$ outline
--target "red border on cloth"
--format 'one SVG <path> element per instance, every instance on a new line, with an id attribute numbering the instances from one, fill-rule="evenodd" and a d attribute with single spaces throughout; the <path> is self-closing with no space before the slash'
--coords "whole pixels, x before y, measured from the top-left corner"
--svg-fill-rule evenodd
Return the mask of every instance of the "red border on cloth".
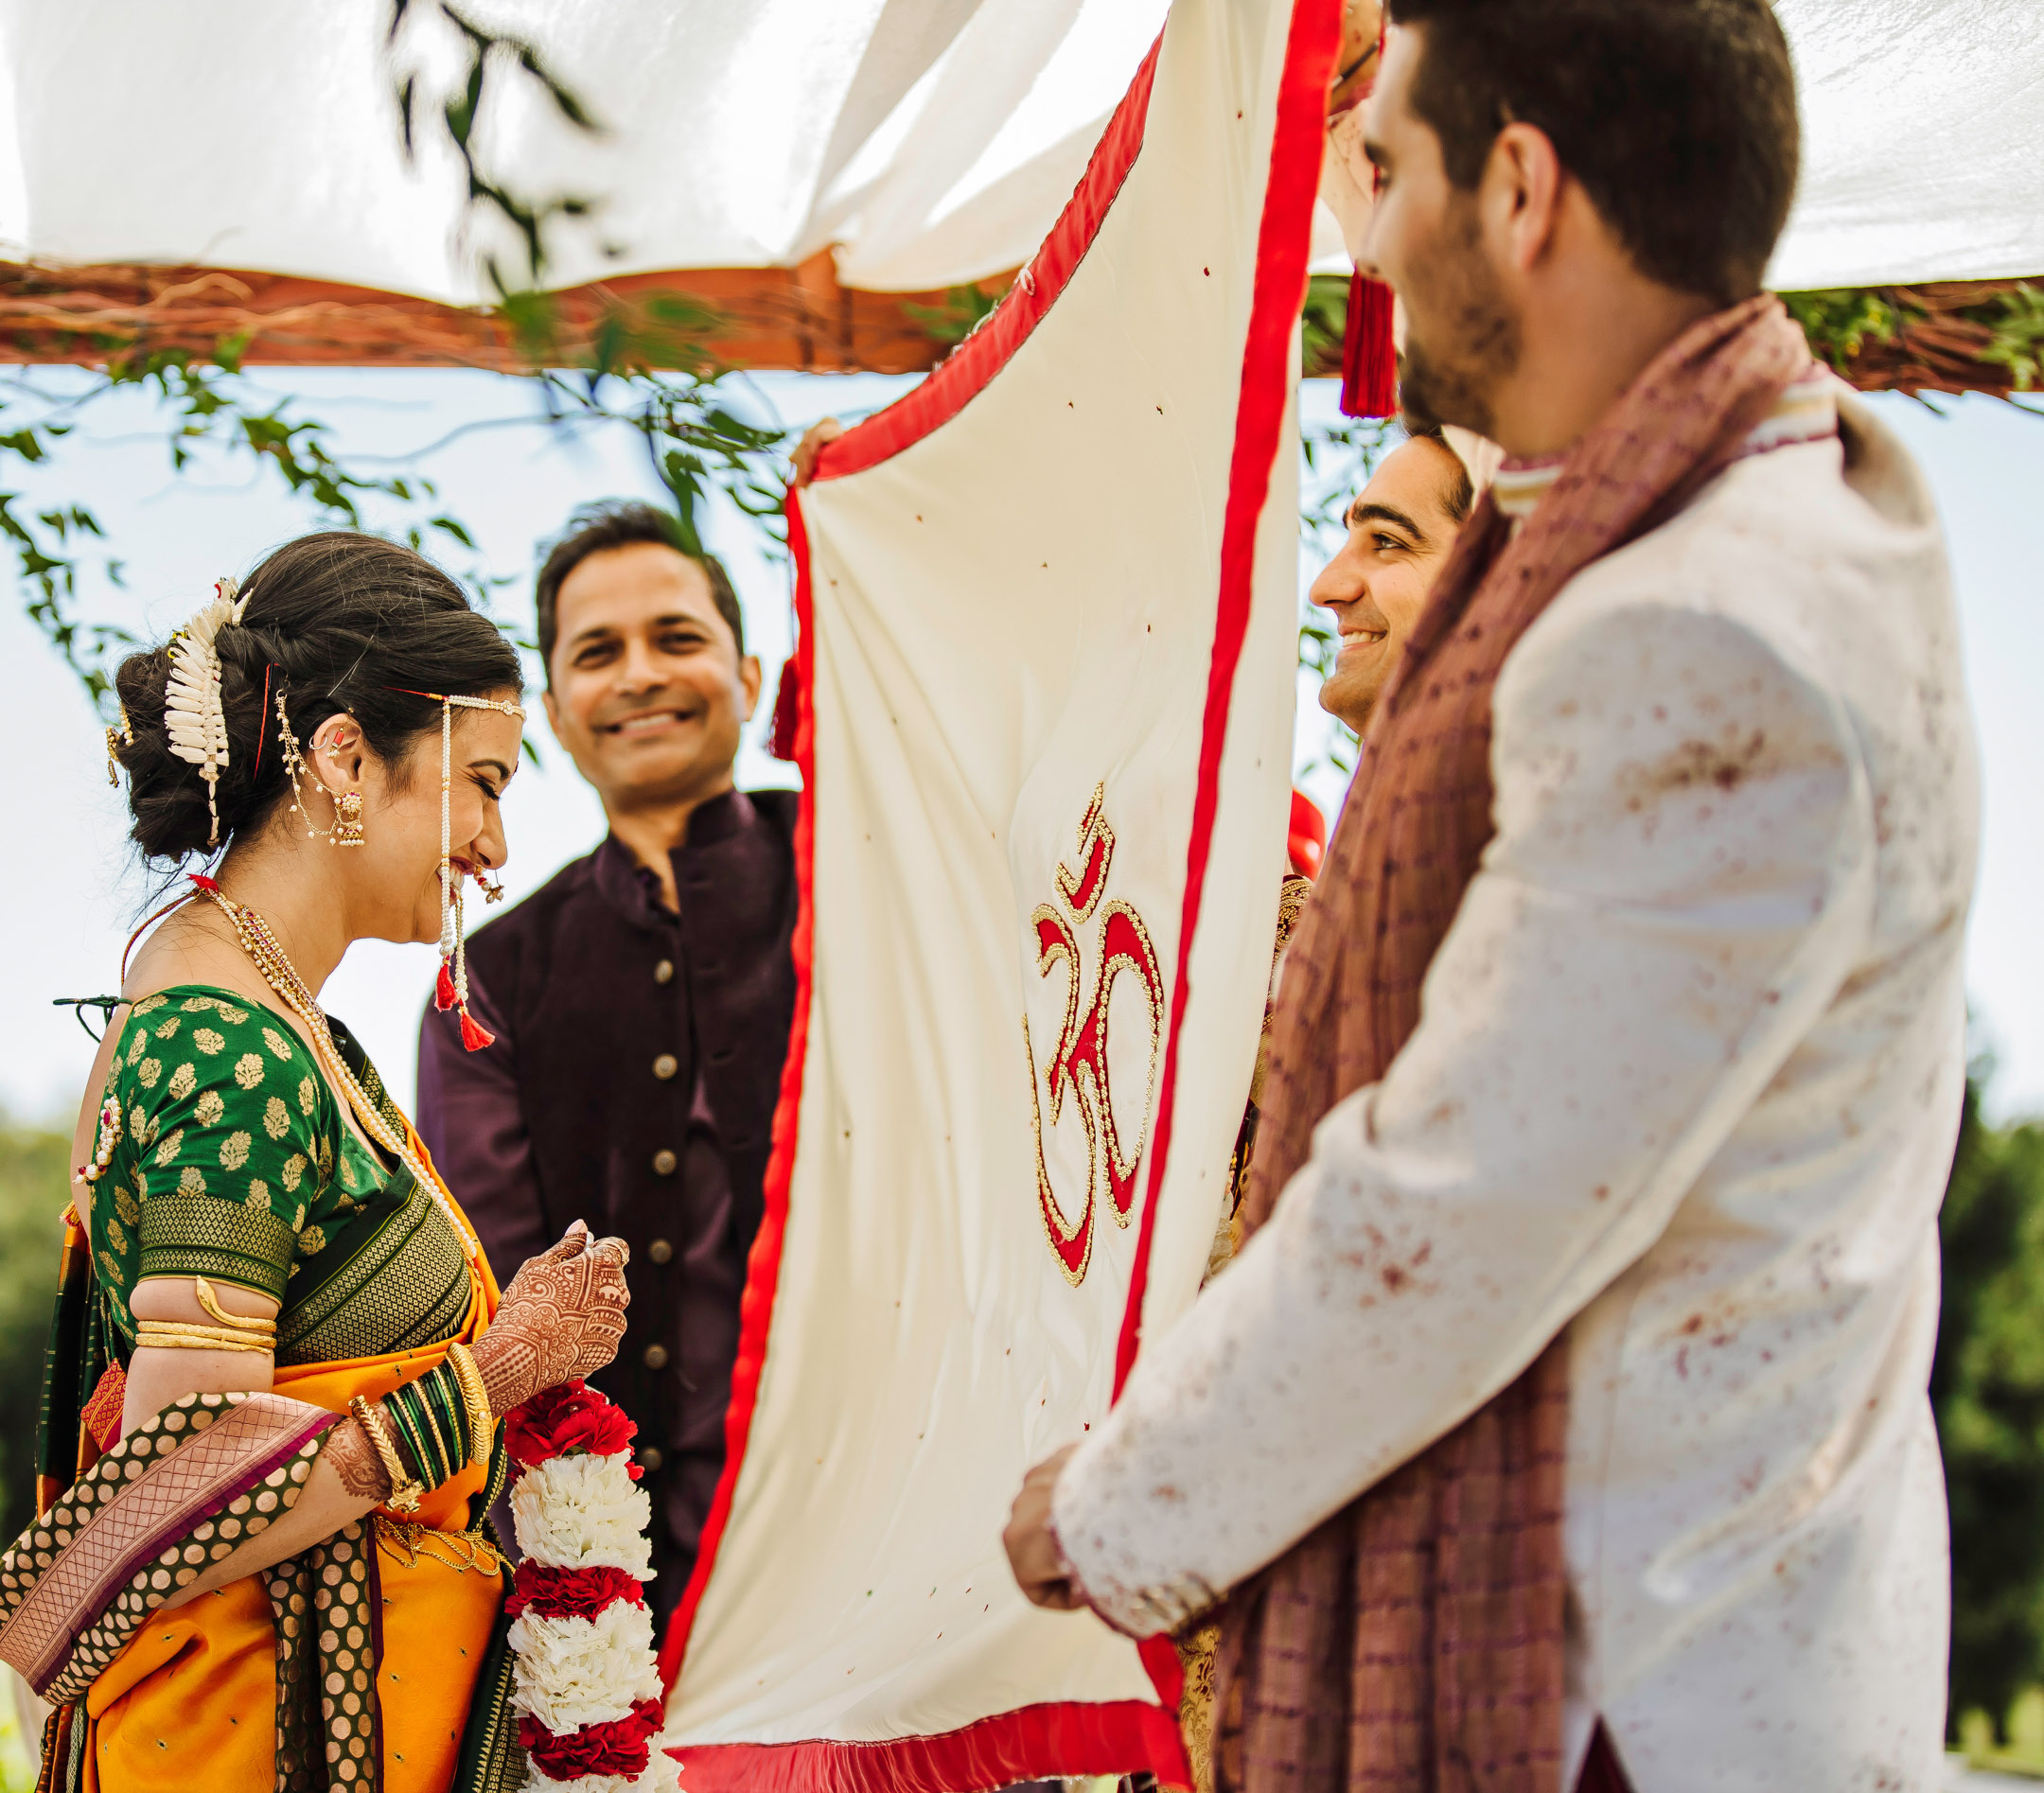
<path id="1" fill-rule="evenodd" d="M 814 944 L 815 735 L 813 602 L 809 548 L 798 491 L 790 487 L 785 503 L 790 552 L 795 570 L 796 646 L 793 660 L 798 678 L 798 714 L 793 755 L 802 782 L 793 845 L 799 907 L 790 948 L 796 985 L 790 1037 L 772 1124 L 769 1162 L 763 1187 L 763 1217 L 749 1257 L 725 1430 L 726 1457 L 687 1587 L 670 1620 L 658 1659 L 664 1700 L 678 1678 L 696 1613 L 729 1519 L 738 1471 L 743 1463 L 766 1355 L 786 1228 L 788 1195 L 794 1168 L 812 1002 Z"/>
<path id="2" fill-rule="evenodd" d="M 1288 399 L 1286 373 L 1304 290 L 1327 83 L 1340 39 L 1338 0 L 1294 0 L 1278 100 L 1222 541 L 1218 608 L 1202 735 L 1173 1000 L 1144 1216 L 1117 1353 L 1117 1395 L 1135 1359 L 1163 1168 L 1168 1152 L 1191 941 L 1199 917 L 1235 675 L 1249 623 L 1255 539 Z M 1176 1719 L 1180 1670 L 1168 1640 L 1151 1639 L 1140 1651 L 1162 1702 L 1046 1703 L 995 1715 L 936 1737 L 871 1742 L 739 1743 L 672 1749 L 700 1793 L 741 1788 L 766 1793 L 940 1793 L 1050 1774 L 1154 1772 L 1168 1786 L 1191 1784 Z M 798 992 L 764 1192 L 765 1214 L 749 1257 L 726 1432 L 727 1455 L 690 1582 L 671 1621 L 659 1659 L 664 1692 L 673 1689 L 728 1521 L 763 1371 L 787 1219 L 813 992 L 815 732 L 811 563 L 798 493 L 787 501 L 801 680 L 795 757 L 803 783 L 794 848 L 800 908 L 791 949 Z M 813 476 L 819 483 L 876 466 L 955 417 L 1002 369 L 1050 308 L 1089 249 L 1141 149 L 1161 35 L 1113 115 L 1076 190 L 1038 252 L 986 323 L 914 391 L 820 450 Z"/>
<path id="3" fill-rule="evenodd" d="M 1149 1181 L 1116 1363 L 1115 1393 L 1118 1397 L 1137 1357 L 1155 1214 L 1172 1136 L 1180 1031 L 1189 998 L 1189 958 L 1199 918 L 1217 808 L 1220 767 L 1236 674 L 1250 618 L 1256 537 L 1290 396 L 1287 377 L 1307 282 L 1312 210 L 1317 194 L 1328 81 L 1339 47 L 1340 8 L 1324 0 L 1295 0 L 1278 92 L 1267 185 L 1260 229 L 1251 316 L 1245 343 L 1221 554 L 1218 607 L 1206 705 L 1173 991 Z"/>
<path id="4" fill-rule="evenodd" d="M 897 401 L 821 448 L 815 464 L 814 482 L 848 476 L 883 463 L 948 422 L 999 373 L 1055 303 L 1091 245 L 1140 151 L 1162 37 L 1160 33 L 1107 125 L 1081 180 L 1046 239 L 992 313 L 928 378 Z"/>
<path id="5" fill-rule="evenodd" d="M 743 1744 L 673 1748 L 667 1752 L 681 1764 L 688 1793 L 958 1793 L 957 1789 L 1003 1786 L 1047 1773 L 1067 1775 L 1129 1773 L 1131 1762 L 1154 1765 L 1184 1758 L 1174 1717 L 1164 1708 L 1134 1700 L 1093 1704 L 1041 1704 L 1000 1714 L 938 1736 L 876 1743 L 805 1742 L 775 1746 Z"/>

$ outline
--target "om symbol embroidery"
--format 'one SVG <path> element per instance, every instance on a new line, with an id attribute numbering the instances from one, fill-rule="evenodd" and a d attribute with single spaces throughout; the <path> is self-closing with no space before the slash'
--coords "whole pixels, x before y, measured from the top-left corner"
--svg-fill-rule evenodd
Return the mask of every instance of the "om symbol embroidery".
<path id="1" fill-rule="evenodd" d="M 1031 914 L 1039 975 L 1048 979 L 1061 964 L 1066 980 L 1064 1020 L 1056 1046 L 1044 1066 L 1041 1094 L 1027 1014 L 1023 1028 L 1030 1071 L 1039 1205 L 1047 1238 L 1067 1281 L 1083 1283 L 1090 1261 L 1096 1214 L 1102 1192 L 1115 1225 L 1126 1227 L 1133 1210 L 1137 1173 L 1147 1141 L 1163 1033 L 1164 986 L 1157 957 L 1142 920 L 1130 903 L 1104 897 L 1116 841 L 1104 816 L 1104 784 L 1097 786 L 1077 834 L 1077 870 L 1060 862 L 1054 872 L 1057 902 L 1039 905 Z M 1149 1037 L 1146 1078 L 1134 1139 L 1126 1147 L 1111 1086 L 1108 1052 L 1110 996 L 1123 972 L 1136 977 L 1146 1010 Z M 1087 1174 L 1083 1198 L 1068 1211 L 1053 1191 L 1044 1151 L 1043 1092 L 1053 1127 L 1070 1099 L 1087 1140 Z M 1098 916 L 1093 983 L 1085 1001 L 1086 954 L 1080 934 Z"/>

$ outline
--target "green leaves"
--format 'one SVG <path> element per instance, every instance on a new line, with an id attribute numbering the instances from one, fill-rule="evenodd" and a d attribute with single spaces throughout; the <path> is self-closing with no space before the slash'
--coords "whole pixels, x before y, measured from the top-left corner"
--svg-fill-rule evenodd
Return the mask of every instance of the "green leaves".
<path id="1" fill-rule="evenodd" d="M 550 261 L 550 228 L 559 220 L 586 220 L 596 213 L 600 202 L 587 195 L 564 193 L 541 201 L 518 194 L 485 163 L 477 134 L 485 101 L 501 75 L 514 74 L 538 85 L 557 114 L 578 132 L 598 136 L 606 130 L 583 101 L 549 66 L 530 41 L 483 26 L 446 0 L 421 7 L 452 27 L 466 48 L 466 66 L 434 106 L 426 93 L 427 72 L 417 64 L 395 70 L 393 83 L 403 151 L 408 160 L 416 159 L 423 118 L 436 114 L 447 142 L 464 169 L 469 219 L 493 217 L 510 231 L 520 249 L 520 262 L 507 268 L 495 253 L 485 253 L 482 263 L 492 289 L 503 302 L 529 295 L 541 285 Z M 414 17 L 412 0 L 393 0 L 385 50 L 395 58 L 408 21 Z"/>

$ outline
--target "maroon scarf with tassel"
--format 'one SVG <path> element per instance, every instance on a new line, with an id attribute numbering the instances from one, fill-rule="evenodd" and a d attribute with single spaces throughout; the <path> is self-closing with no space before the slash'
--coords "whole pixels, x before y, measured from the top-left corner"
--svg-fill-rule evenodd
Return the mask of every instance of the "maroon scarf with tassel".
<path id="1" fill-rule="evenodd" d="M 1491 689 L 1511 648 L 1564 585 L 1586 565 L 1666 520 L 1730 460 L 1810 359 L 1805 339 L 1775 299 L 1763 295 L 1701 320 L 1667 346 L 1570 452 L 1557 482 L 1516 535 L 1488 496 L 1465 528 L 1369 727 L 1365 756 L 1284 969 L 1245 1224 L 1260 1225 L 1310 1151 L 1312 1128 L 1338 1099 L 1379 1080 L 1418 1023 L 1421 983 L 1492 834 Z M 1559 1793 L 1564 1690 L 1562 1506 L 1568 1394 L 1564 1338 L 1474 1415 L 1352 1503 L 1236 1592 L 1225 1612 L 1217 1681 L 1216 1773 L 1221 1788 L 1263 1793 Z"/>

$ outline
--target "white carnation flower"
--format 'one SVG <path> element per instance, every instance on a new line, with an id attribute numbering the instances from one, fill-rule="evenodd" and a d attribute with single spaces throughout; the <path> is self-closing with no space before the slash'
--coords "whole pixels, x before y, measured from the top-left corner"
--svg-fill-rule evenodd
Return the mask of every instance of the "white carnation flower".
<path id="1" fill-rule="evenodd" d="M 568 1568 L 610 1565 L 650 1580 L 649 1496 L 629 1477 L 626 1454 L 601 1457 L 584 1454 L 555 1457 L 520 1476 L 511 1494 L 517 1541 L 524 1554 L 542 1565 Z"/>
<path id="2" fill-rule="evenodd" d="M 649 1608 L 616 1600 L 591 1620 L 578 1617 L 550 1618 L 524 1612 L 509 1626 L 508 1641 L 516 1653 L 514 1702 L 557 1735 L 567 1735 L 588 1725 L 616 1721 L 628 1715 L 635 1699 L 660 1697 L 661 1685 L 652 1645 L 652 1620 Z"/>
<path id="3" fill-rule="evenodd" d="M 531 1768 L 523 1793 L 679 1793 L 679 1768 L 674 1759 L 661 1753 L 659 1739 L 654 1739 L 648 1769 L 636 1779 L 606 1774 L 586 1775 L 564 1781 L 550 1780 L 537 1767 Z"/>

